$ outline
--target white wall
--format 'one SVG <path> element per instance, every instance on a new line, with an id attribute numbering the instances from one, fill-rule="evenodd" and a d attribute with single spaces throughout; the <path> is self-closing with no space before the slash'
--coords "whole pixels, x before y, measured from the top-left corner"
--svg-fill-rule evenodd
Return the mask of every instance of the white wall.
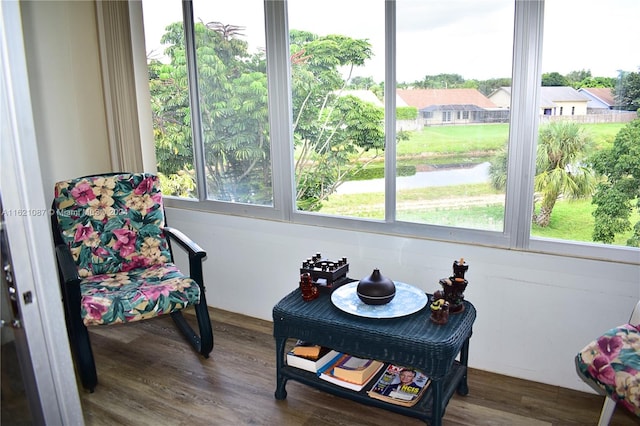
<path id="1" fill-rule="evenodd" d="M 272 307 L 285 295 L 298 286 L 300 262 L 318 252 L 329 258 L 348 257 L 350 265 L 349 277 L 360 278 L 367 275 L 377 266 L 386 277 L 414 285 L 430 293 L 438 289 L 438 280 L 451 275 L 453 261 L 463 256 L 470 266 L 467 275 L 469 285 L 464 296 L 477 308 L 477 317 L 471 342 L 469 362 L 472 367 L 568 388 L 591 391 L 575 373 L 574 357 L 588 342 L 615 325 L 626 322 L 640 295 L 640 267 L 636 266 L 520 252 L 291 224 L 182 210 L 168 209 L 168 222 L 190 235 L 207 251 L 208 257 L 204 262 L 208 305 L 271 321 Z"/>
<path id="2" fill-rule="evenodd" d="M 21 6 L 27 63 L 43 184 L 45 196 L 53 196 L 54 183 L 60 180 L 96 173 L 110 171 L 111 167 L 101 72 L 99 58 L 95 4 L 89 1 L 23 1 Z"/>

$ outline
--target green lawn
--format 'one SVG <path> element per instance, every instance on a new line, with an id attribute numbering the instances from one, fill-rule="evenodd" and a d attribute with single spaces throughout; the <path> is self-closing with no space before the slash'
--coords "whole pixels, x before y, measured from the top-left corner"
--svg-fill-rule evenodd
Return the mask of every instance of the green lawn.
<path id="1" fill-rule="evenodd" d="M 509 124 L 481 124 L 477 125 L 453 126 L 440 126 L 426 127 L 420 132 L 410 132 L 410 139 L 399 143 L 397 147 L 397 156 L 402 157 L 450 155 L 454 154 L 467 156 L 476 155 L 482 152 L 492 152 L 500 149 L 506 145 L 508 139 L 509 129 Z M 604 123 L 600 124 L 582 124 L 585 131 L 590 134 L 596 143 L 597 148 L 609 147 L 620 129 L 624 127 L 625 123 Z"/>
<path id="2" fill-rule="evenodd" d="M 441 126 L 425 127 L 421 132 L 412 132 L 409 140 L 400 142 L 397 147 L 397 156 L 402 157 L 428 154 L 432 155 L 453 154 L 462 154 L 467 155 L 482 152 L 498 150 L 507 144 L 509 128 L 507 124 L 486 124 L 484 125 L 449 126 Z"/>
<path id="3" fill-rule="evenodd" d="M 411 203 L 422 201 L 432 201 L 452 196 L 452 192 L 470 197 L 479 195 L 495 193 L 488 185 L 463 185 L 452 191 L 452 187 L 442 188 L 428 188 L 416 190 L 399 191 L 397 201 L 397 215 L 399 220 L 403 221 L 490 230 L 502 231 L 504 208 L 503 204 L 476 205 L 461 207 L 427 207 L 423 204 L 412 208 Z M 555 205 L 549 226 L 544 228 L 533 225 L 531 231 L 532 236 L 572 241 L 593 242 L 592 235 L 594 220 L 592 213 L 595 207 L 590 200 L 560 200 Z M 321 213 L 334 215 L 383 220 L 384 216 L 384 193 L 379 193 L 334 195 L 324 204 Z M 614 244 L 624 246 L 632 231 L 616 237 Z M 640 221 L 640 214 L 634 213 L 631 218 L 631 224 Z"/>
<path id="4" fill-rule="evenodd" d="M 509 130 L 508 124 L 488 124 L 482 125 L 425 127 L 421 132 L 410 132 L 410 140 L 400 142 L 397 147 L 398 166 L 427 164 L 438 164 L 485 161 L 506 144 Z M 470 197 L 497 193 L 487 184 L 452 187 L 432 187 L 397 192 L 397 213 L 400 220 L 455 226 L 465 226 L 473 228 L 501 230 L 504 211 L 503 205 L 471 205 L 460 208 L 428 206 L 430 202 L 449 197 Z M 590 242 L 594 223 L 592 213 L 595 207 L 590 200 L 568 201 L 559 200 L 554 209 L 550 224 L 546 229 L 533 225 L 532 235 L 546 238 Z M 384 193 L 379 193 L 333 195 L 324 203 L 321 213 L 345 216 L 378 219 L 384 219 Z M 583 124 L 584 129 L 592 136 L 597 149 L 608 148 L 625 123 L 606 123 L 602 124 Z M 615 245 L 624 245 L 631 232 L 617 237 Z M 636 212 L 631 220 L 633 224 L 640 218 Z"/>

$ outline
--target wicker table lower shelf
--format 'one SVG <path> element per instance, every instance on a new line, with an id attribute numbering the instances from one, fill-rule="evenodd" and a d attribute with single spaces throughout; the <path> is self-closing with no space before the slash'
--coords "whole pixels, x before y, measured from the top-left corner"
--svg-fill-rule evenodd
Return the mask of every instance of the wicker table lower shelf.
<path id="1" fill-rule="evenodd" d="M 476 313 L 473 305 L 465 301 L 465 312 L 451 316 L 448 325 L 437 325 L 429 322 L 428 307 L 414 314 L 399 318 L 387 319 L 375 319 L 358 317 L 339 310 L 331 303 L 329 295 L 322 295 L 312 302 L 303 302 L 298 288 L 280 301 L 273 309 L 274 335 L 276 342 L 277 370 L 276 399 L 285 399 L 287 394 L 285 387 L 288 380 L 294 380 L 330 393 L 369 405 L 379 407 L 408 416 L 419 418 L 432 425 L 440 426 L 448 402 L 455 392 L 465 396 L 468 392 L 467 381 L 467 366 L 469 342 Z M 419 369 L 431 378 L 431 384 L 418 403 L 412 407 L 399 406 L 372 398 L 367 395 L 368 386 L 358 393 L 320 379 L 312 373 L 285 364 L 285 347 L 288 339 L 301 339 L 357 356 Z"/>

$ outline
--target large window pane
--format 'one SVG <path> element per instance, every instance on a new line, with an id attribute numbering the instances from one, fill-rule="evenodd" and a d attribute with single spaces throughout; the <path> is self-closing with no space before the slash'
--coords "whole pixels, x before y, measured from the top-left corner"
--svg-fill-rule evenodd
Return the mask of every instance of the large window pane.
<path id="1" fill-rule="evenodd" d="M 185 47 L 182 22 L 182 9 L 180 1 L 170 0 L 143 0 L 144 27 L 152 111 L 157 167 L 164 194 L 192 198 L 197 197 L 194 167 L 190 109 L 186 69 Z"/>
<path id="2" fill-rule="evenodd" d="M 289 0 L 288 5 L 290 49 L 291 54 L 294 152 L 297 209 L 346 216 L 359 216 L 373 205 L 384 204 L 384 193 L 380 192 L 363 200 L 353 200 L 344 196 L 354 179 L 384 178 L 384 112 L 383 101 L 384 73 L 384 2 L 380 0 L 367 2 L 348 0 L 313 2 L 302 0 Z M 384 218 L 384 208 L 376 212 L 375 217 Z"/>
<path id="3" fill-rule="evenodd" d="M 454 1 L 448 0 L 400 0 L 397 4 L 397 56 L 398 106 L 400 140 L 397 147 L 397 220 L 478 229 L 502 231 L 505 199 L 506 148 L 509 132 L 509 103 L 502 103 L 495 99 L 501 88 L 511 86 L 511 73 L 514 6 L 513 0 Z"/>
<path id="4" fill-rule="evenodd" d="M 192 1 L 195 54 L 198 80 L 198 115 L 194 124 L 189 88 L 187 58 L 182 21 L 182 3 L 178 1 L 148 1 L 144 3 L 145 27 L 149 64 L 158 169 L 163 179 L 165 193 L 182 196 L 197 197 L 194 155 L 194 143 L 202 143 L 204 155 L 201 163 L 207 184 L 200 187 L 207 191 L 199 197 L 219 201 L 264 205 L 273 205 L 268 117 L 263 1 L 259 0 L 243 0 L 235 2 Z"/>
<path id="5" fill-rule="evenodd" d="M 638 246 L 639 229 L 634 232 L 633 227 L 640 219 L 636 205 L 640 186 L 640 153 L 637 148 L 640 137 L 640 125 L 627 127 L 630 121 L 636 119 L 639 103 L 637 95 L 640 90 L 640 56 L 638 48 L 640 41 L 640 27 L 636 24 L 640 13 L 640 3 L 632 0 L 612 0 L 604 6 L 598 1 L 567 0 L 546 2 L 542 70 L 540 116 L 535 184 L 536 194 L 531 236 L 566 240 Z"/>
<path id="6" fill-rule="evenodd" d="M 214 2 L 203 0 L 193 2 L 197 69 L 199 80 L 200 117 L 204 147 L 204 165 L 207 182 L 207 199 L 264 205 L 273 205 L 267 99 L 267 85 L 265 51 L 264 8 L 262 0 L 246 0 L 231 2 Z"/>

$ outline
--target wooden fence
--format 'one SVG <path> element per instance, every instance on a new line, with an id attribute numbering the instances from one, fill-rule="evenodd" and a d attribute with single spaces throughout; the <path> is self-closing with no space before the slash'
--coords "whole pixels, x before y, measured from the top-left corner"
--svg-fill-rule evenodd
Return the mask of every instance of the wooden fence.
<path id="1" fill-rule="evenodd" d="M 610 123 L 627 123 L 639 117 L 639 113 L 634 111 L 626 112 L 620 112 L 617 111 L 609 113 L 604 113 L 569 116 L 556 116 L 540 115 L 540 124 L 559 121 L 567 121 L 585 124 Z M 396 120 L 396 131 L 404 130 L 405 131 L 420 131 L 424 127 L 447 125 L 445 126 L 455 125 L 486 124 L 500 122 L 509 122 L 508 117 L 500 117 L 501 119 L 497 121 L 489 117 L 486 121 L 477 121 L 473 123 L 464 122 L 435 122 L 431 120 L 421 118 L 412 120 Z"/>
<path id="2" fill-rule="evenodd" d="M 562 121 L 568 121 L 578 123 L 586 124 L 609 123 L 626 123 L 638 118 L 638 113 L 633 111 L 628 112 L 621 112 L 605 113 L 569 116 L 554 116 L 542 115 L 540 122 L 542 123 Z"/>

